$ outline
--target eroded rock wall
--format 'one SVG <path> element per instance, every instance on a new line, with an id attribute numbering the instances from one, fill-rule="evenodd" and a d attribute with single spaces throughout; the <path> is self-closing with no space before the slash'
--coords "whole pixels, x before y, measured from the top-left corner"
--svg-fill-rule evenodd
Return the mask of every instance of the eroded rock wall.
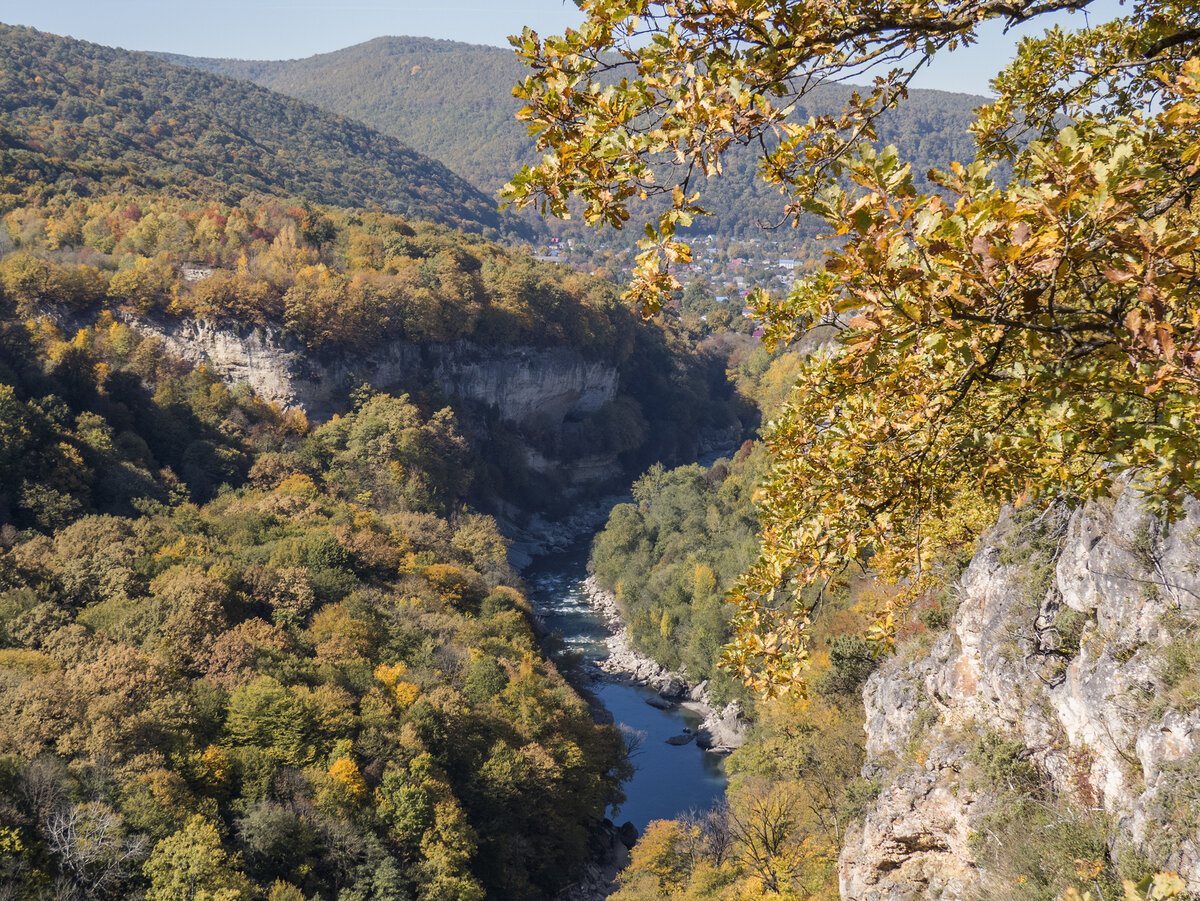
<path id="1" fill-rule="evenodd" d="M 972 839 L 996 804 L 971 752 L 981 736 L 989 732 L 1017 739 L 1025 747 L 1021 755 L 1050 780 L 1056 793 L 1081 807 L 1104 808 L 1114 839 L 1139 850 L 1157 867 L 1178 870 L 1192 891 L 1200 890 L 1200 835 L 1188 817 L 1200 815 L 1200 709 L 1165 694 L 1165 658 L 1181 642 L 1195 641 L 1200 614 L 1200 505 L 1189 501 L 1186 518 L 1166 528 L 1146 511 L 1136 492 L 1126 489 L 1114 500 L 1091 503 L 1073 512 L 1054 507 L 1037 521 L 1006 514 L 977 552 L 958 589 L 959 605 L 951 627 L 926 653 L 892 660 L 871 676 L 865 689 L 867 753 L 864 776 L 879 783 L 879 795 L 844 843 L 839 864 L 842 897 L 848 901 L 898 901 L 918 898 L 973 899 L 988 875 L 974 858 Z M 1038 541 L 1047 564 L 1039 571 L 1029 560 Z"/>
<path id="2" fill-rule="evenodd" d="M 346 390 L 366 382 L 378 388 L 401 384 L 418 376 L 437 382 L 448 395 L 494 407 L 502 420 L 523 425 L 559 425 L 566 417 L 594 414 L 617 395 L 618 372 L 609 362 L 588 359 L 573 349 L 520 347 L 500 350 L 481 348 L 466 342 L 442 345 L 420 345 L 397 341 L 369 354 L 314 354 L 271 329 L 235 331 L 203 320 L 138 318 L 126 320 L 140 331 L 159 338 L 170 353 L 195 364 L 204 363 L 229 384 L 245 383 L 263 399 L 286 408 L 302 408 L 312 419 L 324 420 L 334 413 Z"/>

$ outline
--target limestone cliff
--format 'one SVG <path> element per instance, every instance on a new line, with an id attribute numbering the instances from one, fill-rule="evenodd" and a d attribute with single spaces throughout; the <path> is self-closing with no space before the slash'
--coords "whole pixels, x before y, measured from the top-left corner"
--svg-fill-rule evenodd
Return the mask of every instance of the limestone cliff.
<path id="1" fill-rule="evenodd" d="M 235 331 L 201 319 L 127 319 L 140 331 L 158 337 L 170 353 L 192 363 L 204 363 L 228 383 L 245 383 L 264 399 L 286 408 L 301 408 L 313 419 L 322 420 L 335 413 L 347 389 L 366 383 L 384 389 L 419 377 L 437 382 L 448 395 L 494 407 L 502 420 L 523 425 L 558 425 L 569 416 L 593 414 L 616 396 L 619 372 L 610 363 L 587 359 L 572 349 L 519 347 L 498 350 L 484 349 L 465 342 L 441 345 L 394 342 L 363 356 L 346 353 L 316 355 L 272 329 Z"/>
<path id="2" fill-rule="evenodd" d="M 486 440 L 498 420 L 521 433 L 559 433 L 573 427 L 572 423 L 598 412 L 617 397 L 619 372 L 609 361 L 589 359 L 574 349 L 529 347 L 485 348 L 466 342 L 447 344 L 417 344 L 395 340 L 368 354 L 345 352 L 316 353 L 275 329 L 237 329 L 203 320 L 124 315 L 120 317 L 132 327 L 161 341 L 165 352 L 195 365 L 203 364 L 229 385 L 246 384 L 258 396 L 285 409 L 300 409 L 313 421 L 322 421 L 345 409 L 350 392 L 364 384 L 396 392 L 435 387 L 457 404 L 461 426 L 476 438 Z M 548 478 L 568 498 L 614 482 L 622 471 L 615 452 L 606 449 L 549 458 L 532 446 L 524 445 L 515 459 L 534 478 Z M 518 498 L 509 517 L 496 510 L 509 534 L 519 535 L 516 522 L 529 513 Z M 80 327 L 83 323 L 67 322 L 59 310 L 52 317 L 63 326 Z"/>
<path id="3" fill-rule="evenodd" d="M 1005 897 L 1004 875 L 988 869 L 1012 847 L 999 849 L 994 824 L 1010 814 L 996 785 L 995 748 L 1003 747 L 1010 770 L 1042 782 L 1038 804 L 1056 803 L 1104 825 L 1100 831 L 1112 857 L 1132 853 L 1146 866 L 1179 871 L 1192 891 L 1200 890 L 1200 706 L 1194 671 L 1200 604 L 1200 504 L 1189 503 L 1187 517 L 1166 529 L 1128 488 L 1115 498 L 1070 511 L 1056 507 L 1038 515 L 1009 512 L 981 545 L 958 588 L 959 604 L 950 628 L 926 650 L 900 654 L 871 676 L 865 688 L 867 755 L 864 776 L 879 785 L 878 796 L 845 841 L 838 866 L 843 897 L 849 901 Z M 1053 854 L 1055 823 L 1045 820 L 1020 839 L 1044 855 Z"/>

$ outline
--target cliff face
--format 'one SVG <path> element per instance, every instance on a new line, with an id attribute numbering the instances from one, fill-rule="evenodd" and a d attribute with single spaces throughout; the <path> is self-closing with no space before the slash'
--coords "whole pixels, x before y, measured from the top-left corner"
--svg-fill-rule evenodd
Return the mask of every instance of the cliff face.
<path id="1" fill-rule="evenodd" d="M 1114 500 L 1093 503 L 1073 512 L 1054 508 L 1038 517 L 1008 513 L 982 544 L 959 586 L 959 605 L 950 629 L 925 652 L 895 658 L 871 676 L 865 690 L 868 759 L 863 773 L 881 788 L 862 822 L 849 833 L 838 864 L 843 898 L 858 901 L 942 898 L 1004 897 L 1003 876 L 989 870 L 1006 851 L 992 827 L 1009 812 L 987 761 L 1002 746 L 1013 772 L 1036 773 L 1046 797 L 1101 822 L 1111 854 L 1134 852 L 1154 868 L 1178 870 L 1192 892 L 1200 889 L 1200 692 L 1191 682 L 1200 646 L 1200 504 L 1190 503 L 1187 518 L 1166 528 L 1146 511 L 1133 491 L 1127 489 Z"/>
<path id="2" fill-rule="evenodd" d="M 616 396 L 619 373 L 608 363 L 589 360 L 570 349 L 515 348 L 499 351 L 485 350 L 469 344 L 429 345 L 396 342 L 379 351 L 359 356 L 344 354 L 317 356 L 270 329 L 237 333 L 202 320 L 136 319 L 128 322 L 143 332 L 158 337 L 170 353 L 190 362 L 206 364 L 227 383 L 247 383 L 259 396 L 284 408 L 302 408 L 311 418 L 322 420 L 335 413 L 345 390 L 366 383 L 378 388 L 401 384 L 418 376 L 437 382 L 448 395 L 494 407 L 502 420 L 523 425 L 559 425 L 566 417 L 593 414 Z"/>

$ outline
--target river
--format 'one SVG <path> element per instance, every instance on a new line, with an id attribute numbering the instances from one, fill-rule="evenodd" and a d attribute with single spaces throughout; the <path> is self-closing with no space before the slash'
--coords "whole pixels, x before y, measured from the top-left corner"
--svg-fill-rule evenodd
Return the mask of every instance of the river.
<path id="1" fill-rule="evenodd" d="M 631 760 L 636 772 L 625 786 L 626 802 L 616 811 L 610 811 L 610 817 L 616 824 L 629 820 L 642 832 L 650 821 L 675 817 L 692 809 L 705 810 L 723 797 L 726 781 L 723 756 L 702 750 L 694 741 L 682 746 L 669 745 L 666 740 L 698 727 L 701 717 L 681 707 L 663 711 L 650 706 L 647 701 L 658 696 L 649 687 L 629 685 L 600 676 L 589 687 L 617 724 L 640 735 L 642 743 Z M 604 642 L 609 633 L 601 616 L 590 606 L 583 584 L 591 536 L 566 549 L 539 557 L 522 572 L 547 630 L 561 633 L 566 650 L 580 653 L 586 659 L 596 660 L 608 655 Z"/>

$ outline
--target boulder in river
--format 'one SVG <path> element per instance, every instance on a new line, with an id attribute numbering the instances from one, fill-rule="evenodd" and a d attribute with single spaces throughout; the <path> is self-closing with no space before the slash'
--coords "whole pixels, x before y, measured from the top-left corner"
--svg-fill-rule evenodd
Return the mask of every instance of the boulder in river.
<path id="1" fill-rule="evenodd" d="M 675 702 L 659 696 L 653 696 L 645 700 L 647 704 L 659 710 L 671 710 L 678 706 Z"/>
<path id="2" fill-rule="evenodd" d="M 714 712 L 701 725 L 697 731 L 696 739 L 699 746 L 708 750 L 719 751 L 730 751 L 740 746 L 744 740 L 745 726 L 743 722 L 741 706 L 737 701 L 733 701 L 719 714 Z"/>
<path id="3" fill-rule="evenodd" d="M 692 733 L 684 733 L 679 735 L 673 736 L 667 739 L 665 743 L 675 746 L 681 746 L 689 744 L 695 737 Z"/>
<path id="4" fill-rule="evenodd" d="M 658 692 L 661 697 L 669 700 L 678 701 L 689 697 L 689 685 L 681 678 L 672 674 Z"/>

